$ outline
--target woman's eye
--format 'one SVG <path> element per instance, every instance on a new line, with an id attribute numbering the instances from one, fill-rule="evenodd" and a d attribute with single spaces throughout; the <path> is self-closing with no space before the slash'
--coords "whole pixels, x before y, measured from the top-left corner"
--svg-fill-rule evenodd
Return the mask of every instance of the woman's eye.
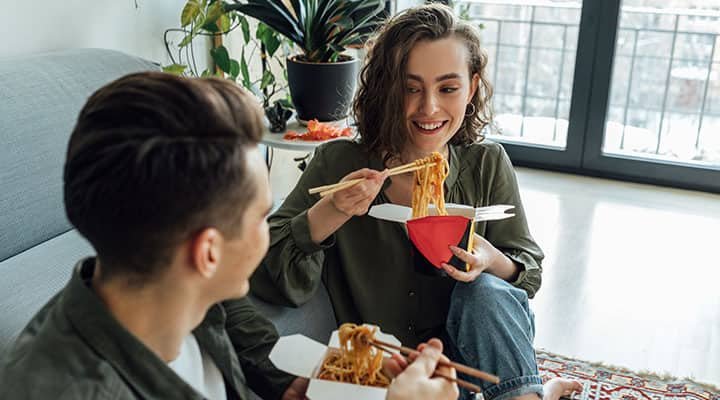
<path id="1" fill-rule="evenodd" d="M 411 87 L 407 87 L 407 92 L 410 93 L 418 93 L 420 90 L 416 88 Z"/>
<path id="2" fill-rule="evenodd" d="M 451 93 L 456 91 L 459 89 L 456 87 L 445 87 L 441 89 L 441 92 L 446 93 Z"/>

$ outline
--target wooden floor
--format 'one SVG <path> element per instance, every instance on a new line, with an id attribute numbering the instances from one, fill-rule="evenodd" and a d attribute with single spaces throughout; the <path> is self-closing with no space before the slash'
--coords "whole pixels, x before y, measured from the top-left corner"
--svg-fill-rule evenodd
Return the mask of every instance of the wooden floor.
<path id="1" fill-rule="evenodd" d="M 703 382 L 720 385 L 720 196 L 707 194 L 527 169 L 518 169 L 518 176 L 531 230 L 546 254 L 542 288 L 531 304 L 536 316 L 536 347 L 562 355 L 634 369 L 694 378 Z M 299 175 L 291 159 L 296 153 L 276 151 L 271 178 L 274 199 L 279 200 L 285 196 Z"/>
<path id="2" fill-rule="evenodd" d="M 532 305 L 536 315 L 536 346 L 563 355 L 636 369 L 689 377 L 720 386 L 720 234 L 720 196 L 700 193 L 526 169 L 517 169 L 531 230 L 546 253 L 542 288 Z"/>

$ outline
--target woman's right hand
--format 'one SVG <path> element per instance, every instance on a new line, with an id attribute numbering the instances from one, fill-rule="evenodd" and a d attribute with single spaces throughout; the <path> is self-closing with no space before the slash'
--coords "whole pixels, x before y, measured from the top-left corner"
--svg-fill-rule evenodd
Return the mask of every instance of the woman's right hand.
<path id="1" fill-rule="evenodd" d="M 329 200 L 337 211 L 348 217 L 365 215 L 368 211 L 370 206 L 381 190 L 384 182 L 388 175 L 387 171 L 378 171 L 365 168 L 353 172 L 342 178 L 340 182 L 348 181 L 360 178 L 364 178 L 365 180 L 346 189 L 334 193 L 329 196 Z"/>
<path id="2" fill-rule="evenodd" d="M 426 344 L 419 347 L 420 353 L 392 382 L 388 390 L 386 400 L 411 400 L 444 400 L 457 399 L 459 395 L 459 390 L 456 384 L 445 379 L 432 376 L 436 371 L 445 375 L 456 378 L 456 371 L 448 367 L 438 367 L 437 364 L 440 359 L 447 361 L 446 357 L 442 355 L 442 342 L 437 339 L 432 339 Z"/>
<path id="3" fill-rule="evenodd" d="M 352 217 L 366 214 L 371 204 L 382 188 L 384 182 L 388 175 L 388 171 L 378 171 L 366 168 L 351 173 L 342 178 L 341 182 L 361 178 L 365 180 L 348 188 L 324 197 L 308 210 L 308 220 L 310 233 L 312 241 L 318 244 L 324 241 Z"/>

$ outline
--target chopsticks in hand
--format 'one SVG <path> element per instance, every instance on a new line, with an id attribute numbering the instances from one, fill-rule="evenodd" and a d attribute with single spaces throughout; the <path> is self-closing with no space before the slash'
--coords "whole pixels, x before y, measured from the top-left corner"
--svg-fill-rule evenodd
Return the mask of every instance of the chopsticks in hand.
<path id="1" fill-rule="evenodd" d="M 468 366 L 451 361 L 444 361 L 440 360 L 437 365 L 445 366 L 453 368 L 462 373 L 490 382 L 498 384 L 500 380 L 497 376 L 472 368 Z M 373 340 L 369 340 L 370 344 L 377 348 L 390 354 L 394 353 L 389 349 L 393 349 L 398 351 L 405 356 L 419 355 L 419 352 L 410 348 L 402 346 L 398 346 L 375 339 Z M 482 392 L 482 389 L 478 386 L 466 381 L 439 373 L 435 372 L 433 376 L 441 377 L 447 379 L 456 383 L 460 386 L 470 390 L 476 393 Z"/>
<path id="2" fill-rule="evenodd" d="M 321 186 L 309 189 L 309 194 L 313 194 L 320 193 L 320 197 L 324 197 L 335 192 L 349 188 L 365 180 L 365 178 L 359 178 L 341 182 L 334 184 Z M 388 176 L 391 176 L 415 171 L 424 168 L 428 163 L 418 159 L 417 161 L 402 165 L 388 170 Z"/>

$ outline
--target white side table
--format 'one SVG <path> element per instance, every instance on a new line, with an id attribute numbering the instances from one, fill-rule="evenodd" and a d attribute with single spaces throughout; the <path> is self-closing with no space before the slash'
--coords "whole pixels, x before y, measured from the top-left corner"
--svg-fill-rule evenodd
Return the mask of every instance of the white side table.
<path id="1" fill-rule="evenodd" d="M 272 152 L 276 149 L 307 152 L 309 156 L 304 159 L 311 157 L 317 147 L 322 144 L 334 140 L 351 140 L 353 137 L 345 137 L 321 141 L 286 140 L 282 138 L 287 131 L 294 131 L 299 133 L 303 133 L 307 131 L 307 127 L 300 124 L 294 117 L 288 121 L 285 132 L 273 133 L 267 128 L 260 142 L 268 147 L 268 151 L 266 154 L 266 161 L 269 169 L 272 165 Z M 340 121 L 331 124 L 342 128 L 348 127 L 351 120 L 347 119 Z M 295 159 L 300 162 L 303 160 Z"/>

